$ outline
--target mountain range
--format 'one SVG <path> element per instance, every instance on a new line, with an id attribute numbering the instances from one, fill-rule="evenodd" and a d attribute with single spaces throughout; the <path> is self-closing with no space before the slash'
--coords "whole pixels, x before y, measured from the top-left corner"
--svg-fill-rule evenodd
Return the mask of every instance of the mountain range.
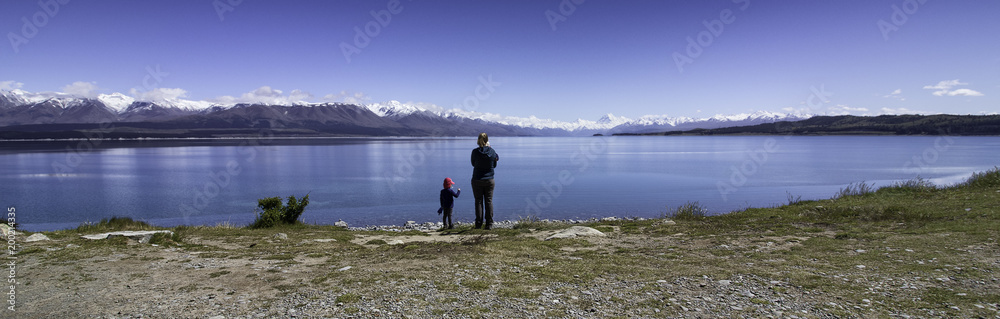
<path id="1" fill-rule="evenodd" d="M 533 117 L 525 118 L 455 109 L 447 110 L 426 107 L 394 101 L 367 104 L 294 102 L 290 103 L 242 103 L 226 104 L 178 99 L 142 101 L 121 93 L 103 94 L 89 99 L 62 93 L 34 93 L 16 89 L 0 92 L 0 138 L 13 139 L 52 138 L 81 138 L 80 132 L 103 130 L 106 138 L 177 137 L 218 137 L 251 135 L 265 128 L 280 136 L 469 136 L 482 132 L 502 136 L 585 136 L 597 134 L 638 133 L 708 129 L 802 120 L 811 116 L 761 112 L 703 118 L 673 117 L 652 115 L 634 119 L 608 114 L 595 121 L 580 119 L 571 123 Z"/>

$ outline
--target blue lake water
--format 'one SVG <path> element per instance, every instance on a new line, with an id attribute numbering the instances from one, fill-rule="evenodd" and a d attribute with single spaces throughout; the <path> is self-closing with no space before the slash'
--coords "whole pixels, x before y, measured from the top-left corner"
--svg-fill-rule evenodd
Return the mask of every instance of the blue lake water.
<path id="1" fill-rule="evenodd" d="M 408 138 L 252 139 L 241 140 L 4 142 L 0 147 L 0 205 L 16 208 L 16 218 L 23 228 L 34 231 L 68 228 L 114 216 L 125 216 L 163 226 L 187 225 L 246 224 L 254 219 L 257 198 L 310 194 L 310 203 L 301 219 L 309 223 L 330 224 L 342 219 L 353 226 L 439 221 L 436 211 L 442 179 L 450 176 L 464 192 L 456 201 L 455 220 L 471 222 L 474 218 L 470 180 L 472 169 L 469 158 L 476 138 Z M 490 141 L 501 157 L 496 170 L 495 210 L 497 220 L 534 216 L 544 219 L 581 219 L 611 216 L 657 217 L 672 208 L 695 200 L 715 214 L 750 207 L 765 207 L 787 203 L 789 194 L 804 199 L 826 199 L 851 183 L 865 182 L 885 185 L 921 177 L 942 186 L 963 181 L 973 173 L 1000 166 L 1000 137 L 753 136 L 747 137 L 494 137 Z"/>

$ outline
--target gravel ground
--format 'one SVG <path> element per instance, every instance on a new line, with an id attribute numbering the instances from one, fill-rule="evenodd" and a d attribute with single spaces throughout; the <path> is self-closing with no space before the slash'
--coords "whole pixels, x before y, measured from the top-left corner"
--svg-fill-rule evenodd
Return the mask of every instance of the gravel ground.
<path id="1" fill-rule="evenodd" d="M 1000 283 L 996 277 L 976 280 L 962 274 L 970 270 L 954 265 L 940 265 L 937 276 L 883 276 L 873 270 L 880 265 L 860 266 L 829 273 L 808 270 L 812 275 L 864 288 L 861 295 L 826 295 L 820 287 L 803 287 L 788 283 L 789 270 L 762 277 L 759 272 L 734 270 L 726 277 L 666 275 L 662 279 L 637 279 L 626 273 L 606 273 L 586 279 L 576 276 L 563 282 L 543 281 L 512 295 L 497 278 L 533 279 L 535 275 L 528 267 L 545 267 L 553 256 L 541 256 L 529 265 L 471 259 L 452 265 L 435 260 L 413 259 L 381 261 L 381 248 L 360 248 L 368 259 L 347 259 L 330 262 L 330 256 L 275 258 L 246 257 L 235 253 L 248 249 L 244 242 L 232 243 L 190 238 L 190 243 L 205 245 L 203 249 L 159 246 L 129 242 L 123 248 L 103 249 L 81 247 L 70 239 L 26 243 L 26 248 L 41 247 L 45 250 L 18 259 L 16 311 L 12 318 L 305 318 L 532 318 L 551 317 L 574 318 L 702 318 L 725 317 L 754 318 L 826 318 L 859 317 L 919 318 L 930 317 L 1000 317 L 1000 303 L 978 302 L 965 309 L 956 306 L 917 309 L 884 301 L 919 298 L 930 289 L 946 290 L 959 296 L 996 296 Z M 749 249 L 739 242 L 718 245 L 683 237 L 670 243 L 680 250 L 704 250 L 710 248 Z M 332 245 L 335 239 L 296 239 L 309 233 L 260 238 L 261 242 L 294 245 Z M 586 249 L 605 249 L 611 251 L 623 243 L 650 241 L 645 237 L 617 235 L 593 240 Z M 410 224 L 401 226 L 362 227 L 354 230 L 434 231 L 439 224 Z M 990 255 L 991 268 L 976 271 L 995 274 L 1000 267 L 995 242 L 967 253 Z M 397 236 L 403 243 L 430 238 L 462 239 L 461 236 Z M 572 263 L 588 263 L 587 259 L 564 255 Z M 496 223 L 497 228 L 510 228 L 517 222 Z M 891 253 L 905 253 L 907 249 L 886 247 Z M 852 254 L 885 253 L 859 250 Z M 755 267 L 754 263 L 746 263 L 747 270 Z M 52 257 L 58 254 L 77 257 Z"/>

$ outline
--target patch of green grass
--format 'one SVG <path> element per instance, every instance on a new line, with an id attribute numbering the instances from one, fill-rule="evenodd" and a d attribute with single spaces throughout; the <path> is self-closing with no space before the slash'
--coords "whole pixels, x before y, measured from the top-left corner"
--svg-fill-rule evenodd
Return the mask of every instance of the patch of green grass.
<path id="1" fill-rule="evenodd" d="M 269 260 L 291 260 L 295 258 L 295 255 L 291 254 L 276 254 L 274 255 L 269 255 L 262 258 L 262 259 Z"/>
<path id="2" fill-rule="evenodd" d="M 113 217 L 102 219 L 96 223 L 86 223 L 82 224 L 75 229 L 76 232 L 83 233 L 95 233 L 115 231 L 134 230 L 152 230 L 156 228 L 143 221 L 138 221 L 134 220 L 130 217 Z"/>
<path id="3" fill-rule="evenodd" d="M 361 296 L 357 294 L 350 293 L 346 293 L 341 295 L 336 298 L 336 302 L 341 303 L 345 303 L 345 304 L 357 302 L 361 300 Z"/>
<path id="4" fill-rule="evenodd" d="M 698 201 L 694 202 L 688 202 L 679 206 L 675 209 L 668 211 L 665 215 L 665 217 L 676 220 L 699 220 L 708 216 L 708 209 L 702 206 Z"/>
<path id="5" fill-rule="evenodd" d="M 485 290 L 490 287 L 490 283 L 485 280 L 461 280 L 460 285 L 473 290 Z"/>

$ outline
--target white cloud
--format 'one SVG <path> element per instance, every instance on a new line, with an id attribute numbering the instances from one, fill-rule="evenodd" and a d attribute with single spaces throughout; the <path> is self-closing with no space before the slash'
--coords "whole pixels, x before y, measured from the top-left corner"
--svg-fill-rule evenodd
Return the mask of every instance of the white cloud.
<path id="1" fill-rule="evenodd" d="M 19 89 L 23 86 L 23 83 L 18 82 L 14 81 L 0 81 L 0 90 L 10 91 L 14 90 Z"/>
<path id="2" fill-rule="evenodd" d="M 307 92 L 295 89 L 287 96 L 280 90 L 274 89 L 269 86 L 262 86 L 252 91 L 243 94 L 239 97 L 227 96 L 223 96 L 210 100 L 213 102 L 224 104 L 251 103 L 256 103 L 278 105 L 286 105 L 304 103 L 313 98 L 313 95 Z"/>
<path id="3" fill-rule="evenodd" d="M 958 89 L 953 91 L 947 92 L 948 97 L 949 96 L 983 96 L 983 94 L 977 91 L 975 91 L 970 89 L 966 89 L 962 88 L 964 89 Z"/>
<path id="4" fill-rule="evenodd" d="M 78 81 L 66 86 L 62 88 L 63 92 L 71 95 L 78 96 L 86 98 L 96 98 L 98 94 L 96 91 L 100 88 L 93 82 L 86 82 Z"/>
<path id="5" fill-rule="evenodd" d="M 827 115 L 863 115 L 870 110 L 863 107 L 852 107 L 841 104 L 837 104 L 839 105 L 832 106 L 827 109 Z"/>
<path id="6" fill-rule="evenodd" d="M 341 102 L 355 104 L 361 104 L 368 103 L 372 98 L 362 92 L 357 92 L 351 93 L 347 91 L 342 91 L 337 94 L 329 94 L 324 96 L 322 100 L 329 102 Z"/>
<path id="7" fill-rule="evenodd" d="M 901 101 L 905 101 L 906 99 L 900 95 L 902 93 L 901 89 L 897 89 L 890 93 L 890 94 L 882 96 L 885 98 L 889 98 L 896 99 Z"/>
<path id="8" fill-rule="evenodd" d="M 891 115 L 914 114 L 940 114 L 936 112 L 921 111 L 919 110 L 913 110 L 901 107 L 902 108 L 889 108 L 883 107 L 880 111 L 880 115 Z"/>
<path id="9" fill-rule="evenodd" d="M 969 89 L 961 89 L 951 90 L 956 86 L 965 85 L 969 84 L 961 82 L 957 79 L 953 80 L 947 81 L 942 81 L 935 85 L 927 85 L 922 88 L 927 89 L 935 90 L 932 94 L 936 96 L 983 96 L 983 94 L 977 91 Z"/>
<path id="10" fill-rule="evenodd" d="M 187 91 L 179 88 L 157 88 L 144 92 L 140 92 L 133 88 L 129 93 L 138 100 L 152 102 L 156 102 L 176 100 L 187 96 Z"/>
<path id="11" fill-rule="evenodd" d="M 313 99 L 314 96 L 310 93 L 296 89 L 290 93 L 288 98 L 293 101 L 305 101 Z"/>

